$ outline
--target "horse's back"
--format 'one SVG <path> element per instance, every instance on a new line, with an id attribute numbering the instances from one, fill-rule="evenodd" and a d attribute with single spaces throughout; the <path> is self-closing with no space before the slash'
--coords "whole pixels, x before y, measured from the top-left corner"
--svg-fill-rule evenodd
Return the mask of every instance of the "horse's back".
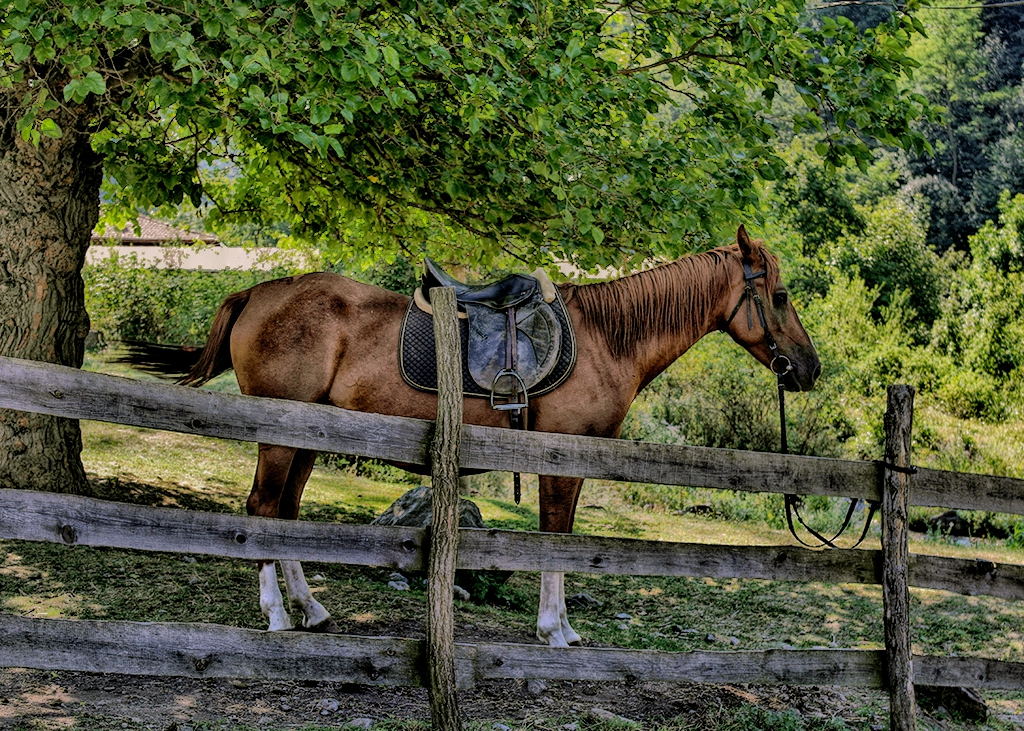
<path id="1" fill-rule="evenodd" d="M 315 273 L 275 280 L 258 285 L 251 290 L 249 300 L 231 332 L 231 356 L 242 393 L 314 402 L 326 401 L 340 364 L 355 355 L 379 348 L 396 347 L 401 318 L 410 298 L 331 273 Z"/>

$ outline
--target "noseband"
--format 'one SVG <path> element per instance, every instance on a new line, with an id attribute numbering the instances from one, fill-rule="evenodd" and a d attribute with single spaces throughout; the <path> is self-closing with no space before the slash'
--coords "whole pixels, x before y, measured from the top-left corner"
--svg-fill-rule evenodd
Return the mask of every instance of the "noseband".
<path id="1" fill-rule="evenodd" d="M 744 293 L 726 320 L 723 331 L 729 326 L 744 303 L 747 307 L 748 330 L 753 330 L 753 310 L 755 310 L 764 335 L 764 342 L 771 355 L 769 367 L 777 379 L 780 421 L 780 454 L 788 454 L 787 426 L 785 412 L 785 376 L 794 368 L 788 357 L 779 353 L 778 346 L 768 327 L 762 300 L 754 284 L 757 279 L 764 278 L 767 282 L 767 267 L 754 273 L 750 265 L 744 260 L 742 264 L 744 272 Z M 826 537 L 807 524 L 798 511 L 803 499 L 797 494 L 784 494 L 787 524 L 791 533 L 800 544 L 810 548 L 837 548 L 835 541 L 845 532 L 860 501 L 852 499 L 842 526 L 831 538 Z M 860 536 L 850 548 L 856 548 L 865 538 L 878 505 L 876 501 L 868 501 L 869 510 Z M 804 541 L 796 531 L 793 519 L 794 515 L 799 524 L 819 543 L 815 544 Z"/>

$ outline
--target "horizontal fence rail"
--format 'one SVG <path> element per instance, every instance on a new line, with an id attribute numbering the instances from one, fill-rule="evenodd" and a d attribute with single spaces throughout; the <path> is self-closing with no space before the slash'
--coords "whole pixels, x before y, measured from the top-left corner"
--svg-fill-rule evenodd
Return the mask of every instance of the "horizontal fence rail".
<path id="1" fill-rule="evenodd" d="M 0 489 L 0 538 L 178 553 L 198 553 L 236 559 L 285 559 L 386 567 L 409 571 L 424 570 L 426 530 L 414 528 L 351 525 L 282 520 L 134 505 L 78 496 Z M 460 529 L 457 566 L 462 569 L 547 571 L 583 573 L 734 578 L 841 583 L 880 584 L 882 580 L 882 551 L 870 550 L 817 551 L 788 546 L 728 546 L 485 529 Z M 911 555 L 908 585 L 972 595 L 984 594 L 1007 599 L 1024 599 L 1024 565 L 923 555 Z"/>
<path id="2" fill-rule="evenodd" d="M 0 407 L 224 438 L 364 456 L 426 467 L 432 422 L 401 417 L 367 414 L 321 405 L 220 393 L 138 381 L 50 364 L 0 357 Z M 879 465 L 869 462 L 647 443 L 464 425 L 459 466 L 474 470 L 493 470 L 735 490 L 870 499 L 879 499 Z M 1024 479 L 921 469 L 912 479 L 910 503 L 916 505 L 1024 514 Z"/>
<path id="3" fill-rule="evenodd" d="M 424 641 L 415 639 L 271 632 L 207 624 L 41 619 L 0 614 L 0 666 L 75 671 L 205 678 L 224 677 L 270 680 L 296 678 L 377 685 L 424 685 Z M 460 688 L 471 688 L 476 681 L 491 679 L 542 679 L 780 684 L 885 688 L 883 650 L 797 650 L 672 652 L 607 648 L 575 648 L 570 651 L 537 645 L 485 643 L 455 645 L 456 682 Z M 914 656 L 915 680 L 921 684 L 994 690 L 1024 687 L 1024 664 L 978 658 Z"/>

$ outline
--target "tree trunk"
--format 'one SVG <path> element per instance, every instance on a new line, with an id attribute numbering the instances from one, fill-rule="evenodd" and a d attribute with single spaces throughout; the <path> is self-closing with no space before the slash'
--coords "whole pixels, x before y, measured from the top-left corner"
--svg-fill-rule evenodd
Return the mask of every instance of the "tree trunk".
<path id="1" fill-rule="evenodd" d="M 102 168 L 98 157 L 93 151 L 83 122 L 68 111 L 55 119 L 64 131 L 62 139 L 42 138 L 38 146 L 25 142 L 15 130 L 12 119 L 0 120 L 0 355 L 81 367 L 84 355 L 84 339 L 89 329 L 81 273 L 91 234 L 98 220 Z M 0 486 L 84 494 L 88 489 L 80 456 L 82 444 L 78 421 L 0 409 Z"/>

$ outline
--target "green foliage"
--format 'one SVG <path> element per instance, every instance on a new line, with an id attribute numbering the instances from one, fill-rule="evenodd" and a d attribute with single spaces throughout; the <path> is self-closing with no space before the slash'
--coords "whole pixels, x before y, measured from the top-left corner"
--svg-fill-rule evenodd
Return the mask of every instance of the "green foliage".
<path id="1" fill-rule="evenodd" d="M 1000 421 L 1007 416 L 1007 406 L 1000 383 L 994 378 L 983 373 L 961 369 L 953 372 L 947 380 L 937 389 L 936 396 L 947 412 L 955 416 L 966 419 L 976 418 L 992 422 Z"/>
<path id="2" fill-rule="evenodd" d="M 127 210 L 185 202 L 204 208 L 213 228 L 235 214 L 258 226 L 283 223 L 290 237 L 328 247 L 336 260 L 351 251 L 372 259 L 412 241 L 461 250 L 470 265 L 483 265 L 503 250 L 529 260 L 569 259 L 587 268 L 687 250 L 757 206 L 760 180 L 776 178 L 783 167 L 774 147 L 776 129 L 815 130 L 827 164 L 868 163 L 871 139 L 921 151 L 928 145 L 911 124 L 936 112 L 922 97 L 898 88 L 898 74 L 914 64 L 906 54 L 918 28 L 914 1 L 863 30 L 841 17 L 805 26 L 802 1 L 786 0 L 665 0 L 615 10 L 589 0 L 558 0 L 553 4 L 475 0 L 410 2 L 256 2 L 196 0 L 78 0 L 54 5 L 37 0 L 6 0 L 0 13 L 0 109 L 25 139 L 60 136 L 64 127 L 90 131 L 110 182 L 107 197 Z M 799 104 L 782 114 L 772 104 L 784 86 Z"/>
<path id="3" fill-rule="evenodd" d="M 837 267 L 848 276 L 857 276 L 877 293 L 871 314 L 881 320 L 884 309 L 890 309 L 889 321 L 898 315 L 901 324 L 918 342 L 926 341 L 931 325 L 939 315 L 943 273 L 937 256 L 926 244 L 925 227 L 914 205 L 898 197 L 883 200 L 863 214 L 865 224 L 862 235 L 852 235 L 838 242 L 834 249 L 833 259 Z"/>
<path id="4" fill-rule="evenodd" d="M 90 317 L 92 329 L 102 331 L 108 339 L 130 339 L 173 344 L 204 344 L 215 312 L 227 295 L 253 286 L 263 281 L 296 273 L 285 269 L 266 271 L 242 271 L 228 270 L 216 272 L 158 269 L 141 266 L 134 256 L 123 258 L 114 253 L 100 265 L 88 266 L 82 271 L 86 287 L 86 307 Z"/>
<path id="5" fill-rule="evenodd" d="M 921 11 L 920 18 L 928 34 L 915 40 L 910 54 L 922 64 L 914 75 L 913 85 L 927 99 L 946 108 L 941 120 L 923 121 L 921 129 L 933 143 L 933 153 L 925 155 L 911 154 L 909 162 L 913 177 L 908 187 L 927 198 L 930 211 L 929 244 L 940 253 L 953 247 L 964 250 L 968 238 L 997 213 L 1001 192 L 1024 193 L 1024 168 L 1019 154 L 1024 144 L 1020 126 L 1024 123 L 1024 99 L 1021 95 L 1020 46 L 1011 29 L 1018 21 L 1013 21 L 1001 29 L 990 26 L 985 36 L 986 14 L 991 21 L 995 13 L 979 6 L 954 12 L 932 9 Z"/>
<path id="6" fill-rule="evenodd" d="M 820 160 L 809 160 L 801 155 L 780 181 L 779 190 L 786 209 L 783 215 L 803 239 L 803 254 L 808 257 L 815 257 L 822 253 L 827 253 L 840 239 L 861 234 L 865 226 L 864 218 L 854 205 L 847 192 L 844 182 L 834 170 L 830 170 L 822 165 Z"/>
<path id="7" fill-rule="evenodd" d="M 1024 258 L 1022 254 L 1022 226 L 1024 222 L 1024 195 L 1013 198 L 1004 195 L 1001 205 L 1002 214 L 998 224 L 987 224 L 969 240 L 973 257 L 969 267 L 962 264 L 956 268 L 951 280 L 951 292 L 942 305 L 942 317 L 936 324 L 933 338 L 937 349 L 955 359 L 965 367 L 996 378 L 1008 378 L 1015 380 L 1024 361 L 1024 320 L 1021 316 L 1024 306 Z"/>

